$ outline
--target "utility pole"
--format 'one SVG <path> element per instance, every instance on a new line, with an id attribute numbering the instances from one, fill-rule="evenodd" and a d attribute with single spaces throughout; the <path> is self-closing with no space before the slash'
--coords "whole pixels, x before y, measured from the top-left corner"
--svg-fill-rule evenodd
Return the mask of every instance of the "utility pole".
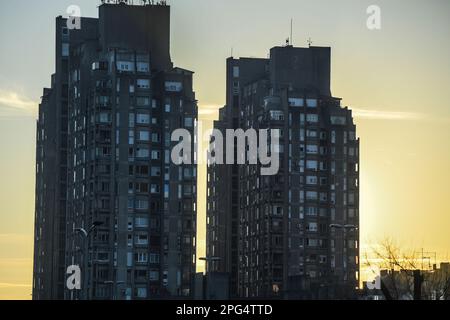
<path id="1" fill-rule="evenodd" d="M 421 300 L 421 291 L 422 281 L 423 279 L 421 274 L 421 270 L 415 270 L 413 271 L 414 283 L 414 300 Z"/>

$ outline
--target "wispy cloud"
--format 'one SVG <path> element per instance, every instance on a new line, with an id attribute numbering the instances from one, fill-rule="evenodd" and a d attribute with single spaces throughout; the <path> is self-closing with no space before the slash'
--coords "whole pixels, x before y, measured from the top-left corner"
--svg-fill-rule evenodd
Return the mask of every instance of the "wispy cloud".
<path id="1" fill-rule="evenodd" d="M 14 91 L 8 91 L 0 90 L 0 106 L 3 112 L 0 115 L 8 117 L 9 116 L 17 116 L 17 110 L 20 114 L 31 115 L 36 115 L 37 110 L 38 106 L 38 102 L 32 100 L 25 96 L 18 93 Z"/>
<path id="2" fill-rule="evenodd" d="M 425 113 L 410 112 L 394 111 L 385 111 L 368 109 L 354 108 L 350 108 L 353 112 L 353 116 L 358 119 L 371 120 L 399 121 L 419 121 L 432 123 L 443 124 L 450 124 L 450 116 L 446 115 L 440 115 Z"/>
<path id="3" fill-rule="evenodd" d="M 409 112 L 393 111 L 389 111 L 373 110 L 356 108 L 352 108 L 353 114 L 357 118 L 365 119 L 382 120 L 419 120 L 427 118 L 427 115 L 419 113 Z"/>
<path id="4" fill-rule="evenodd" d="M 21 288 L 19 287 L 31 288 L 32 286 L 31 284 L 27 284 L 13 283 L 1 283 L 0 281 L 0 288 Z"/>

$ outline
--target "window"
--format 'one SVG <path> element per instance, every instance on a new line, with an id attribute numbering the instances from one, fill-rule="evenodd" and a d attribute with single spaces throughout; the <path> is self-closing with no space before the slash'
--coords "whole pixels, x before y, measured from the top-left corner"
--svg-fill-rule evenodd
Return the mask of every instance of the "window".
<path id="1" fill-rule="evenodd" d="M 355 203 L 355 194 L 353 193 L 349 193 L 348 196 L 348 202 L 351 206 L 352 205 Z"/>
<path id="2" fill-rule="evenodd" d="M 137 154 L 136 154 L 138 158 L 148 158 L 149 156 L 149 149 L 147 148 L 137 148 Z"/>
<path id="3" fill-rule="evenodd" d="M 103 107 L 107 106 L 110 102 L 110 97 L 108 96 L 97 96 L 96 99 L 98 104 Z"/>
<path id="4" fill-rule="evenodd" d="M 187 196 L 188 196 L 192 195 L 192 186 L 190 185 L 185 185 L 184 188 L 184 195 Z"/>
<path id="5" fill-rule="evenodd" d="M 317 138 L 318 136 L 317 130 L 307 130 L 307 137 L 312 138 Z"/>
<path id="6" fill-rule="evenodd" d="M 186 117 L 184 121 L 185 127 L 192 127 L 193 125 L 193 119 L 190 117 Z"/>
<path id="7" fill-rule="evenodd" d="M 129 127 L 132 128 L 135 126 L 135 117 L 134 113 L 130 113 L 129 116 Z"/>
<path id="8" fill-rule="evenodd" d="M 146 107 L 150 106 L 150 98 L 148 97 L 138 97 L 137 96 L 136 101 L 137 106 L 142 107 Z"/>
<path id="9" fill-rule="evenodd" d="M 147 62 L 137 62 L 137 71 L 140 72 L 149 72 L 149 63 Z"/>
<path id="10" fill-rule="evenodd" d="M 158 167 L 152 167 L 151 170 L 151 176 L 154 177 L 160 177 L 161 175 L 161 169 Z"/>
<path id="11" fill-rule="evenodd" d="M 142 165 L 140 166 L 136 166 L 136 173 L 142 175 L 148 175 L 149 173 L 149 167 L 146 165 Z"/>
<path id="12" fill-rule="evenodd" d="M 129 145 L 133 145 L 134 143 L 134 132 L 135 131 L 131 130 L 129 132 Z"/>
<path id="13" fill-rule="evenodd" d="M 306 194 L 306 199 L 309 200 L 317 200 L 318 198 L 318 193 L 315 191 L 307 191 Z"/>
<path id="14" fill-rule="evenodd" d="M 137 82 L 137 88 L 142 89 L 149 89 L 150 87 L 150 80 L 148 79 L 138 79 Z"/>
<path id="15" fill-rule="evenodd" d="M 300 129 L 300 141 L 305 141 L 305 131 L 304 129 Z"/>
<path id="16" fill-rule="evenodd" d="M 146 193 L 148 193 L 149 189 L 148 188 L 148 183 L 140 182 L 142 183 L 136 183 L 135 188 L 137 192 Z"/>
<path id="17" fill-rule="evenodd" d="M 165 88 L 167 92 L 181 92 L 183 87 L 181 82 L 166 82 L 165 84 Z"/>
<path id="18" fill-rule="evenodd" d="M 139 140 L 142 141 L 149 141 L 150 137 L 150 134 L 148 130 L 143 130 L 139 131 Z"/>
<path id="19" fill-rule="evenodd" d="M 348 152 L 349 156 L 354 156 L 355 154 L 355 149 L 353 147 L 349 147 Z"/>
<path id="20" fill-rule="evenodd" d="M 110 123 L 111 119 L 111 117 L 109 113 L 103 112 L 99 114 L 99 119 L 100 123 Z"/>
<path id="21" fill-rule="evenodd" d="M 349 131 L 348 134 L 349 141 L 354 141 L 356 140 L 356 136 L 355 132 L 351 131 Z"/>
<path id="22" fill-rule="evenodd" d="M 125 72 L 130 72 L 134 71 L 134 63 L 129 61 L 118 61 L 116 66 L 118 71 Z"/>
<path id="23" fill-rule="evenodd" d="M 135 218 L 135 227 L 139 228 L 143 228 L 148 227 L 149 223 L 149 222 L 148 218 L 144 217 L 139 217 Z"/>
<path id="24" fill-rule="evenodd" d="M 127 205 L 128 207 L 128 209 L 134 209 L 134 200 L 132 199 L 128 199 Z"/>
<path id="25" fill-rule="evenodd" d="M 150 207 L 149 206 L 148 200 L 136 200 L 136 209 L 141 210 L 146 210 Z"/>
<path id="26" fill-rule="evenodd" d="M 331 143 L 334 144 L 336 143 L 336 133 L 337 132 L 333 131 L 331 133 Z"/>
<path id="27" fill-rule="evenodd" d="M 317 239 L 306 239 L 306 245 L 309 247 L 317 247 L 319 243 L 319 240 Z"/>
<path id="28" fill-rule="evenodd" d="M 155 143 L 160 143 L 161 141 L 160 134 L 156 133 L 153 133 L 152 136 L 152 142 Z"/>
<path id="29" fill-rule="evenodd" d="M 150 124 L 150 115 L 148 114 L 137 114 L 136 119 L 136 123 L 139 124 Z"/>
<path id="30" fill-rule="evenodd" d="M 64 57 L 68 57 L 69 55 L 69 48 L 70 48 L 68 43 L 63 43 L 62 46 L 62 56 Z"/>
<path id="31" fill-rule="evenodd" d="M 160 160 L 160 152 L 158 151 L 152 151 L 152 154 L 151 159 L 154 160 Z"/>
<path id="32" fill-rule="evenodd" d="M 136 294 L 137 298 L 147 298 L 147 288 L 137 288 L 136 290 Z"/>
<path id="33" fill-rule="evenodd" d="M 150 255 L 150 259 L 149 262 L 153 264 L 156 264 L 160 262 L 160 255 L 155 253 L 151 253 Z"/>
<path id="34" fill-rule="evenodd" d="M 312 170 L 317 170 L 318 168 L 318 161 L 314 160 L 307 160 L 306 165 L 307 169 Z"/>
<path id="35" fill-rule="evenodd" d="M 138 263 L 147 263 L 148 261 L 148 254 L 146 253 L 136 253 L 135 256 L 135 261 Z"/>
<path id="36" fill-rule="evenodd" d="M 234 66 L 233 69 L 233 77 L 235 78 L 239 78 L 240 74 L 240 70 L 239 66 Z"/>
<path id="37" fill-rule="evenodd" d="M 192 177 L 191 170 L 190 168 L 185 168 L 184 171 L 184 177 L 186 178 L 190 178 Z"/>
<path id="38" fill-rule="evenodd" d="M 307 231 L 313 232 L 317 232 L 318 230 L 318 228 L 317 223 L 313 222 L 311 222 L 307 224 L 307 228 L 306 226 Z"/>
<path id="39" fill-rule="evenodd" d="M 348 217 L 350 218 L 354 218 L 355 216 L 355 209 L 351 208 L 349 208 L 348 211 Z"/>
<path id="40" fill-rule="evenodd" d="M 306 119 L 307 122 L 313 123 L 317 123 L 318 121 L 318 115 L 316 114 L 307 114 Z"/>
<path id="41" fill-rule="evenodd" d="M 331 124 L 336 125 L 345 125 L 346 123 L 346 118 L 342 116 L 331 116 L 330 120 L 331 122 Z"/>
<path id="42" fill-rule="evenodd" d="M 160 186 L 156 184 L 152 184 L 151 187 L 151 193 L 154 194 L 159 194 L 160 192 Z"/>
<path id="43" fill-rule="evenodd" d="M 307 145 L 306 150 L 307 154 L 318 154 L 319 149 L 317 145 Z"/>
<path id="44" fill-rule="evenodd" d="M 305 122 L 305 114 L 301 113 L 303 114 L 300 114 L 300 124 L 304 124 Z"/>
<path id="45" fill-rule="evenodd" d="M 137 235 L 135 239 L 136 243 L 136 244 L 141 245 L 147 245 L 148 243 L 148 235 L 146 234 L 139 234 L 141 235 Z"/>
<path id="46" fill-rule="evenodd" d="M 151 270 L 149 274 L 149 280 L 152 281 L 159 281 L 159 272 L 154 270 Z"/>
<path id="47" fill-rule="evenodd" d="M 304 100 L 301 98 L 289 98 L 288 100 L 289 106 L 294 107 L 303 107 L 304 105 Z"/>
<path id="48" fill-rule="evenodd" d="M 309 185 L 317 185 L 318 183 L 318 178 L 315 176 L 307 176 L 306 179 L 306 184 Z"/>
<path id="49" fill-rule="evenodd" d="M 284 120 L 284 115 L 283 111 L 273 110 L 271 111 L 270 112 L 270 119 L 273 120 L 280 121 Z"/>
<path id="50" fill-rule="evenodd" d="M 307 99 L 306 101 L 307 107 L 312 108 L 313 108 L 317 107 L 318 103 L 317 104 L 317 99 Z"/>
<path id="51" fill-rule="evenodd" d="M 306 207 L 306 215 L 309 216 L 317 216 L 318 211 L 317 207 Z"/>

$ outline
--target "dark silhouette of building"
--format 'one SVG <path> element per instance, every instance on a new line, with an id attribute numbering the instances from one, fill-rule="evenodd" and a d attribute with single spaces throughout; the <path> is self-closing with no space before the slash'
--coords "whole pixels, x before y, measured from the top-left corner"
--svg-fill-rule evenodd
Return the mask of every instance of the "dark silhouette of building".
<path id="1" fill-rule="evenodd" d="M 39 112 L 37 143 L 37 165 L 35 243 L 33 299 L 150 299 L 188 297 L 192 295 L 196 256 L 196 187 L 197 173 L 195 164 L 177 166 L 171 162 L 171 135 L 174 129 L 184 128 L 193 134 L 198 111 L 192 81 L 193 72 L 172 66 L 170 55 L 170 7 L 164 4 L 129 5 L 122 2 L 117 4 L 106 3 L 99 6 L 99 19 L 81 18 L 81 29 L 68 30 L 65 18 L 56 18 L 56 71 L 50 89 L 45 89 Z M 82 268 L 82 290 L 69 290 L 65 287 L 67 266 L 78 265 Z"/>
<path id="2" fill-rule="evenodd" d="M 227 129 L 279 129 L 281 134 L 280 145 L 280 169 L 275 176 L 261 176 L 260 165 L 229 165 L 213 164 L 208 166 L 207 243 L 207 272 L 227 272 L 230 276 L 230 293 L 232 297 L 303 299 L 353 298 L 359 282 L 359 142 L 350 110 L 340 106 L 341 99 L 332 97 L 330 90 L 330 48 L 320 47 L 299 48 L 288 46 L 271 48 L 269 59 L 244 58 L 227 60 L 226 106 L 220 110 L 220 117 L 214 127 L 223 132 Z"/>

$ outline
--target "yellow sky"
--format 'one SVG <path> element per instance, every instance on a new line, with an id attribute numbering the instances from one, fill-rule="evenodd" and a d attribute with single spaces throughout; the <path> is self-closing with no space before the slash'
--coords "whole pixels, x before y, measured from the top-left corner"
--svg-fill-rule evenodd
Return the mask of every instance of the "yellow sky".
<path id="1" fill-rule="evenodd" d="M 225 61 L 233 47 L 235 56 L 266 57 L 270 47 L 284 43 L 289 31 L 289 20 L 294 17 L 294 45 L 305 46 L 307 37 L 312 37 L 314 45 L 332 46 L 332 93 L 355 111 L 358 135 L 361 139 L 361 246 L 366 247 L 386 237 L 391 237 L 404 247 L 435 251 L 444 258 L 450 253 L 450 147 L 450 91 L 448 87 L 450 80 L 450 2 L 445 0 L 377 1 L 382 9 L 382 30 L 369 32 L 365 27 L 366 8 L 373 1 L 359 0 L 336 1 L 332 0 L 309 1 L 297 0 L 270 1 L 266 0 L 227 1 L 193 0 L 172 3 L 172 57 L 176 65 L 195 71 L 195 88 L 203 117 L 210 120 L 215 116 L 211 111 L 224 104 Z M 53 68 L 53 17 L 64 13 L 71 0 L 27 2 L 25 11 L 23 2 L 2 2 L 0 12 L 0 36 L 8 45 L 0 49 L 0 299 L 29 299 L 31 291 L 34 197 L 35 108 L 43 86 L 48 85 Z M 205 190 L 205 170 L 199 169 L 199 256 L 204 255 Z M 90 0 L 79 0 L 84 15 L 95 16 L 95 8 Z M 26 37 L 30 41 L 18 41 Z"/>

